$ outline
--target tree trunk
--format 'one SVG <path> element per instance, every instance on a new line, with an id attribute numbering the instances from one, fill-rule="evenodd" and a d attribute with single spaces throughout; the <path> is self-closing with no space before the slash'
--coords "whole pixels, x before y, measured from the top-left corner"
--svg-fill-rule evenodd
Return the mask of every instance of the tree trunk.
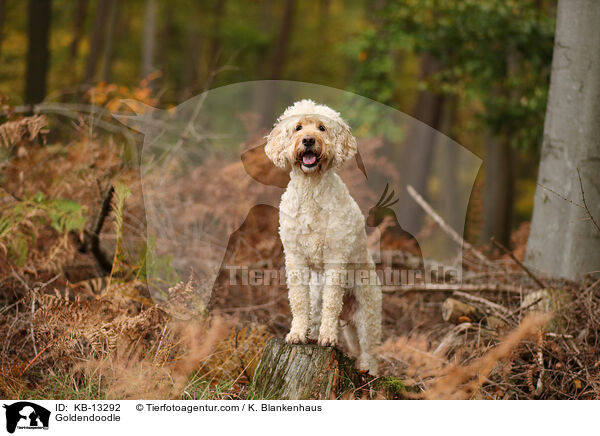
<path id="1" fill-rule="evenodd" d="M 181 76 L 181 89 L 179 95 L 180 102 L 186 100 L 195 94 L 199 89 L 198 85 L 200 76 L 198 60 L 202 58 L 203 46 L 203 40 L 202 36 L 198 30 L 195 28 L 189 32 L 187 38 L 187 45 L 185 51 L 187 61 L 182 65 Z"/>
<path id="2" fill-rule="evenodd" d="M 282 75 L 287 58 L 288 48 L 293 31 L 295 10 L 296 6 L 296 0 L 286 0 L 279 33 L 276 44 L 268 78 L 272 80 L 280 80 Z M 273 122 L 275 106 L 275 101 L 278 91 L 276 83 L 272 83 L 267 86 L 262 113 L 262 118 L 264 126 L 271 126 Z"/>
<path id="3" fill-rule="evenodd" d="M 146 0 L 146 7 L 144 21 L 142 53 L 141 72 L 141 78 L 143 79 L 150 75 L 153 71 L 153 59 L 155 47 L 156 21 L 156 0 Z"/>
<path id="4" fill-rule="evenodd" d="M 526 262 L 539 271 L 549 275 L 580 280 L 585 273 L 600 270 L 600 231 L 589 217 L 594 217 L 596 223 L 600 222 L 600 35 L 597 28 L 600 21 L 600 3 L 596 0 L 558 0 L 557 23 L 548 103 L 547 107 L 540 166 L 531 229 L 526 252 Z M 581 180 L 589 213 L 565 200 L 561 196 L 583 206 L 582 191 L 578 176 L 578 169 L 581 175 Z"/>
<path id="5" fill-rule="evenodd" d="M 46 96 L 47 75 L 49 60 L 49 38 L 51 18 L 51 0 L 30 0 L 28 11 L 28 35 L 29 37 L 28 44 L 26 74 L 25 93 L 25 104 L 33 104 L 41 102 Z"/>
<path id="6" fill-rule="evenodd" d="M 411 184 L 418 193 L 427 199 L 427 183 L 429 176 L 432 162 L 433 152 L 437 131 L 440 127 L 441 116 L 444 103 L 444 96 L 427 90 L 419 92 L 417 103 L 414 112 L 414 116 L 425 124 L 413 123 L 405 141 L 405 152 L 410 154 L 403 161 L 403 185 Z M 421 227 L 423 219 L 423 211 L 409 196 L 404 189 L 401 200 L 402 206 L 399 221 L 403 228 L 413 234 L 417 233 Z M 421 78 L 425 79 L 435 73 L 438 68 L 437 62 L 432 56 L 425 54 L 421 62 Z"/>
<path id="7" fill-rule="evenodd" d="M 275 50 L 269 78 L 275 80 L 280 79 L 287 55 L 289 43 L 290 42 L 294 23 L 294 14 L 296 6 L 296 0 L 286 0 L 284 12 L 282 18 L 280 31 Z"/>
<path id="8" fill-rule="evenodd" d="M 213 13 L 213 24 L 211 33 L 211 37 L 209 53 L 209 68 L 207 81 L 207 86 L 212 81 L 212 77 L 216 71 L 222 47 L 222 39 L 221 30 L 222 20 L 224 13 L 226 0 L 217 0 Z"/>
<path id="9" fill-rule="evenodd" d="M 180 38 L 180 31 L 176 16 L 178 12 L 169 6 L 156 11 L 160 18 L 161 25 L 157 26 L 154 38 L 159 43 L 155 45 L 155 51 L 153 54 L 153 61 L 154 71 L 160 71 L 160 82 L 156 76 L 147 85 L 156 92 L 163 84 L 169 83 L 170 75 L 176 71 L 176 65 L 171 66 L 169 62 L 173 49 L 173 45 L 178 46 Z M 196 28 L 204 28 L 203 24 L 202 17 L 196 15 L 190 19 Z M 197 62 L 195 57 L 185 57 L 191 62 Z M 180 88 L 181 84 L 174 85 Z M 173 77 L 174 81 L 177 78 Z"/>
<path id="10" fill-rule="evenodd" d="M 88 4 L 88 0 L 78 0 L 77 2 L 73 19 L 74 19 L 73 37 L 70 44 L 69 49 L 69 62 L 72 66 L 77 57 L 79 46 L 83 34 Z"/>
<path id="11" fill-rule="evenodd" d="M 4 26 L 6 9 L 6 0 L 0 0 L 0 54 L 2 45 L 3 37 Z"/>
<path id="12" fill-rule="evenodd" d="M 114 58 L 115 36 L 118 19 L 119 0 L 106 0 L 110 3 L 109 6 L 110 10 L 109 15 L 105 49 L 104 54 L 104 62 L 103 71 L 101 76 L 103 81 L 107 82 L 107 83 L 111 81 L 112 66 Z"/>
<path id="13" fill-rule="evenodd" d="M 448 145 L 446 137 L 438 136 L 438 141 L 442 143 L 438 146 L 437 150 L 441 155 L 441 181 L 444 188 L 441 207 L 442 214 L 446 222 L 456 231 L 462 235 L 464 228 L 464 220 L 457 205 L 459 204 L 459 187 L 458 183 L 459 171 L 459 165 L 457 153 Z M 440 125 L 440 131 L 452 138 L 452 128 L 456 123 L 456 115 L 458 108 L 458 96 L 452 95 L 445 98 Z M 450 244 L 456 244 L 452 241 L 449 241 Z"/>
<path id="14" fill-rule="evenodd" d="M 84 74 L 83 83 L 89 85 L 93 83 L 95 78 L 97 68 L 101 55 L 105 39 L 105 29 L 108 18 L 110 7 L 110 1 L 99 1 L 95 16 L 91 38 L 90 49 Z"/>
<path id="15" fill-rule="evenodd" d="M 281 339 L 272 339 L 268 343 L 257 367 L 253 381 L 256 389 L 266 398 L 286 399 L 290 400 L 327 399 L 334 399 L 346 392 L 357 388 L 360 381 L 360 376 L 354 368 L 355 361 L 333 347 L 322 347 L 315 345 L 289 345 Z"/>
<path id="16" fill-rule="evenodd" d="M 509 246 L 513 209 L 514 189 L 512 155 L 512 151 L 506 141 L 500 141 L 488 134 L 486 140 L 486 155 L 484 189 L 484 214 L 482 236 L 482 242 L 487 243 L 493 237 L 505 246 Z"/>

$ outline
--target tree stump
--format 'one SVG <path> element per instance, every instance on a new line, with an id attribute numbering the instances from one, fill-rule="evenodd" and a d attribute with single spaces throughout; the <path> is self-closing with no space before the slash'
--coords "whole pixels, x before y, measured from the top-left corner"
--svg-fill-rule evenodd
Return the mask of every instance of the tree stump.
<path id="1" fill-rule="evenodd" d="M 254 378 L 255 389 L 265 398 L 297 400 L 320 399 L 332 399 L 337 398 L 345 392 L 358 388 L 361 378 L 355 367 L 355 361 L 334 347 L 323 347 L 311 344 L 301 345 L 290 345 L 281 339 L 272 339 L 267 344 L 257 368 Z"/>

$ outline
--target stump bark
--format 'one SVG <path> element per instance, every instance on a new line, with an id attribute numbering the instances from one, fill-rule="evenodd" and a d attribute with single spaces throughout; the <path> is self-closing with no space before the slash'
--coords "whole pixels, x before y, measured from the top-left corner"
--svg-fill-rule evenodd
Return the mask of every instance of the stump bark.
<path id="1" fill-rule="evenodd" d="M 302 400 L 315 399 L 332 399 L 337 398 L 346 392 L 356 389 L 359 385 L 360 375 L 355 368 L 355 361 L 334 347 L 323 347 L 311 344 L 301 345 L 290 345 L 281 339 L 272 339 L 267 344 L 257 368 L 254 378 L 255 389 L 265 398 L 276 399 Z"/>

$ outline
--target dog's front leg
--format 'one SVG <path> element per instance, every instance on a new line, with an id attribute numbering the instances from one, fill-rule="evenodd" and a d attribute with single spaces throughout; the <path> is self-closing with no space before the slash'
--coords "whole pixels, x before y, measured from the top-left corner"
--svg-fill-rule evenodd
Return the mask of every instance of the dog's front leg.
<path id="1" fill-rule="evenodd" d="M 286 342 L 290 344 L 306 343 L 309 324 L 310 306 L 309 285 L 310 275 L 308 267 L 302 258 L 286 254 L 286 270 L 288 290 L 288 295 L 292 317 L 290 332 L 286 335 Z"/>
<path id="2" fill-rule="evenodd" d="M 339 316 L 342 309 L 344 290 L 342 286 L 342 282 L 344 271 L 339 264 L 326 268 L 325 275 L 325 284 L 323 292 L 322 317 L 318 340 L 318 344 L 322 346 L 333 346 L 337 344 L 338 338 Z"/>

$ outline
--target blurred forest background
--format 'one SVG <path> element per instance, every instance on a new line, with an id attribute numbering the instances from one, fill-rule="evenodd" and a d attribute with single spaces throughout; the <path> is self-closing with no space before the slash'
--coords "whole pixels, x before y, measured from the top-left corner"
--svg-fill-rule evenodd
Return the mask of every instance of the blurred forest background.
<path id="1" fill-rule="evenodd" d="M 115 84 L 117 93 L 143 100 L 152 97 L 152 103 L 162 107 L 177 104 L 207 89 L 242 81 L 272 79 L 298 80 L 349 90 L 394 107 L 443 132 L 484 159 L 485 167 L 477 184 L 468 237 L 475 242 L 488 242 L 491 235 L 508 246 L 510 233 L 531 218 L 552 54 L 555 18 L 555 1 L 497 1 L 493 0 L 453 2 L 422 0 L 395 2 L 385 0 L 346 2 L 331 0 L 309 1 L 298 0 L 241 2 L 233 0 L 213 1 L 62 0 L 21 2 L 4 0 L 0 2 L 0 87 L 13 104 L 33 104 L 41 102 L 82 102 L 92 85 Z M 98 95 L 94 101 L 102 105 L 106 96 Z"/>
<path id="2" fill-rule="evenodd" d="M 198 298 L 198 278 L 173 275 L 172 256 L 148 258 L 157 242 L 146 236 L 146 218 L 140 182 L 139 148 L 143 137 L 115 120 L 111 113 L 132 114 L 122 98 L 169 110 L 204 91 L 239 82 L 272 79 L 308 82 L 354 92 L 402 111 L 450 137 L 484 160 L 469 202 L 466 224 L 451 218 L 452 198 L 442 216 L 466 239 L 454 238 L 464 248 L 462 283 L 418 283 L 385 291 L 383 304 L 384 344 L 378 351 L 382 375 L 361 374 L 365 382 L 348 395 L 353 398 L 460 398 L 513 399 L 600 398 L 600 282 L 597 275 L 600 237 L 597 141 L 599 127 L 600 37 L 594 25 L 600 21 L 600 8 L 594 0 L 357 0 L 203 0 L 0 0 L 0 396 L 7 398 L 138 398 L 245 399 L 269 397 L 255 388 L 252 377 L 267 340 L 286 334 L 290 320 L 286 286 L 232 285 L 228 271 L 221 271 L 209 298 Z M 178 219 L 197 212 L 194 196 L 215 195 L 215 205 L 237 175 L 250 167 L 279 186 L 285 185 L 270 163 L 252 153 L 224 168 L 208 163 L 191 174 L 186 187 L 164 191 Z M 223 263 L 277 269 L 284 264 L 275 210 L 255 209 L 231 238 Z M 395 268 L 420 270 L 424 262 L 402 234 L 380 228 Z M 423 136 L 411 140 L 422 145 L 406 178 L 426 200 L 430 187 L 425 184 L 433 143 Z M 165 277 L 161 299 L 149 293 L 149 276 Z M 412 202 L 423 222 L 423 231 L 439 224 Z M 387 164 L 367 149 L 364 154 L 371 167 Z M 214 207 L 214 221 L 226 222 L 230 212 Z M 198 246 L 179 247 L 191 258 L 203 255 Z M 263 112 L 262 126 L 268 129 L 277 113 Z M 240 152 L 261 144 L 262 136 L 240 146 Z M 249 205 L 261 193 L 247 191 Z M 251 116 L 240 123 L 262 123 Z"/>

